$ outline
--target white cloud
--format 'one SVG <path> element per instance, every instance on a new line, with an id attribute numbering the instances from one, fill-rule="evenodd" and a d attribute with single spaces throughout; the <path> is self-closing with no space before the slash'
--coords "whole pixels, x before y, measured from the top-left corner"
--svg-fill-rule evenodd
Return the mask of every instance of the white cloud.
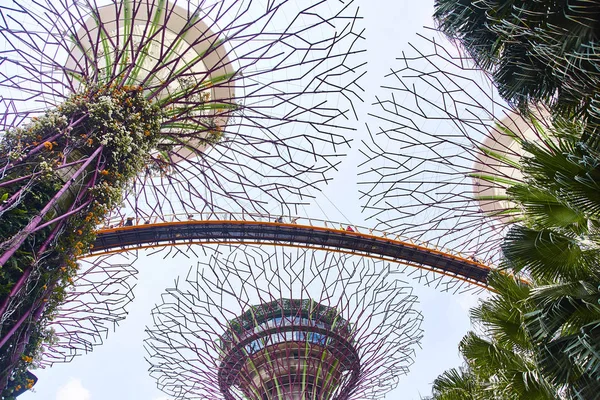
<path id="1" fill-rule="evenodd" d="M 90 392 L 82 385 L 80 380 L 72 378 L 68 382 L 59 389 L 56 395 L 56 400 L 90 400 L 91 396 Z"/>

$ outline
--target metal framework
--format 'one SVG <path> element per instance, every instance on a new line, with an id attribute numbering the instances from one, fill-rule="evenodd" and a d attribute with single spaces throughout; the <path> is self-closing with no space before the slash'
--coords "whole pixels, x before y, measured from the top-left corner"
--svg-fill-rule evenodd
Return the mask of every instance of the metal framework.
<path id="1" fill-rule="evenodd" d="M 74 280 L 73 285 L 66 294 L 64 303 L 58 307 L 55 318 L 47 325 L 53 332 L 54 340 L 45 346 L 40 364 L 50 366 L 55 363 L 69 362 L 76 356 L 90 352 L 96 345 L 101 345 L 110 331 L 115 329 L 119 322 L 125 319 L 127 315 L 126 307 L 133 301 L 136 276 L 138 271 L 132 266 L 136 259 L 131 260 L 131 264 L 114 263 L 112 257 L 104 256 L 94 260 L 79 260 L 83 270 Z"/>
<path id="2" fill-rule="evenodd" d="M 492 264 L 498 261 L 499 243 L 504 229 L 520 215 L 514 204 L 507 200 L 506 188 L 523 179 L 518 166 L 523 153 L 519 143 L 521 139 L 534 140 L 539 133 L 531 122 L 519 117 L 496 96 L 490 79 L 474 66 L 469 58 L 459 53 L 451 45 L 422 37 L 410 52 L 399 58 L 399 64 L 385 77 L 384 94 L 376 99 L 368 128 L 370 137 L 363 142 L 362 151 L 364 158 L 360 168 L 360 189 L 364 209 L 378 228 L 454 250 Z M 544 125 L 544 111 L 539 111 L 536 123 Z"/>
<path id="3" fill-rule="evenodd" d="M 331 399 L 379 399 L 396 386 L 398 376 L 407 373 L 414 350 L 422 335 L 420 313 L 413 309 L 416 298 L 397 270 L 384 262 L 321 251 L 245 246 L 221 246 L 209 252 L 210 260 L 191 269 L 185 280 L 163 294 L 163 302 L 153 310 L 154 326 L 148 328 L 146 342 L 150 372 L 157 380 L 159 389 L 175 399 L 303 399 L 308 398 Z"/>
<path id="4" fill-rule="evenodd" d="M 0 214 L 6 223 L 0 230 L 0 263 L 7 273 L 0 299 L 0 356 L 16 346 L 49 307 L 42 301 L 68 285 L 68 276 L 75 276 L 75 259 L 91 242 L 96 223 L 108 216 L 147 218 L 181 210 L 267 210 L 274 205 L 291 208 L 310 199 L 313 190 L 329 179 L 327 173 L 334 170 L 348 144 L 354 112 L 352 104 L 362 71 L 360 58 L 362 35 L 356 8 L 350 3 L 319 1 L 314 2 L 229 0 L 186 4 L 185 8 L 161 0 L 139 1 L 109 1 L 101 6 L 94 1 L 9 1 L 0 5 L 0 88 Z M 2 365 L 2 380 L 12 368 Z"/>

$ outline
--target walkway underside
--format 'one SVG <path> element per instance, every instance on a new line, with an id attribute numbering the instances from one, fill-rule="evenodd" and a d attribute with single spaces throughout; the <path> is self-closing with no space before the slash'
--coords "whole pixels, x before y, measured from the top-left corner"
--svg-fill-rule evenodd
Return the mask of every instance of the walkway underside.
<path id="1" fill-rule="evenodd" d="M 487 278 L 490 268 L 476 261 L 415 244 L 357 232 L 351 232 L 330 228 L 269 222 L 243 221 L 213 221 L 194 221 L 174 222 L 129 226 L 99 230 L 91 255 L 96 255 L 163 246 L 194 244 L 227 243 L 267 244 L 313 248 L 322 248 L 327 250 L 361 255 L 406 264 L 447 275 L 480 286 L 487 287 Z"/>

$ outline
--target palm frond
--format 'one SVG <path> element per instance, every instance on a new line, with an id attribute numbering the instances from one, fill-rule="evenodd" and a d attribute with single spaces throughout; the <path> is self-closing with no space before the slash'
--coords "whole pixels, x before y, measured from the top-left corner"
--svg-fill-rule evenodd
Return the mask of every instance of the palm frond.
<path id="1" fill-rule="evenodd" d="M 570 279 L 583 279 L 595 269 L 600 256 L 600 252 L 597 248 L 587 249 L 583 248 L 580 241 L 576 238 L 570 237 L 549 229 L 534 230 L 520 225 L 514 225 L 508 232 L 503 243 L 502 248 L 505 259 L 502 264 L 502 269 L 509 269 L 515 272 L 525 271 L 530 274 L 536 279 L 552 281 Z"/>

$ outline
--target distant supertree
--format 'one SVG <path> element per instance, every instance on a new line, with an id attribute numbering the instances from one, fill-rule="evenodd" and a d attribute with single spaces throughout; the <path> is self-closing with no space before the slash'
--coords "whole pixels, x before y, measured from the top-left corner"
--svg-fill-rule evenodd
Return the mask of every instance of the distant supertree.
<path id="1" fill-rule="evenodd" d="M 127 215 L 142 219 L 179 210 L 265 210 L 273 204 L 287 208 L 306 201 L 317 184 L 327 180 L 327 172 L 334 169 L 347 142 L 348 120 L 354 117 L 351 101 L 361 73 L 360 62 L 354 60 L 362 38 L 355 7 L 335 1 L 302 2 L 229 0 L 178 5 L 161 0 L 139 1 L 112 0 L 101 6 L 93 1 L 25 1 L 0 4 L 1 65 L 0 76 L 0 262 L 2 273 L 0 280 L 0 378 L 10 375 L 12 354 L 17 338 L 27 336 L 33 342 L 43 334 L 34 321 L 53 313 L 64 297 L 64 288 L 77 269 L 75 258 L 89 248 L 95 227 L 105 218 Z"/>
<path id="2" fill-rule="evenodd" d="M 416 299 L 407 283 L 400 279 L 402 274 L 386 263 L 363 258 L 310 250 L 255 247 L 245 246 L 227 253 L 221 246 L 210 255 L 210 261 L 191 270 L 186 280 L 163 294 L 163 303 L 153 310 L 154 326 L 148 329 L 149 337 L 146 341 L 151 373 L 157 380 L 159 389 L 177 399 L 371 399 L 380 398 L 396 386 L 398 376 L 407 373 L 416 346 L 421 338 L 421 314 L 412 308 Z"/>
<path id="3" fill-rule="evenodd" d="M 519 220 L 520 212 L 507 196 L 506 188 L 522 181 L 520 166 L 523 140 L 535 140 L 538 135 L 543 135 L 546 123 L 545 110 L 538 110 L 525 119 L 517 114 L 498 97 L 490 79 L 477 68 L 469 57 L 462 54 L 450 44 L 423 38 L 399 59 L 399 65 L 387 75 L 383 86 L 386 93 L 376 99 L 372 112 L 373 122 L 369 124 L 370 139 L 364 141 L 362 152 L 364 157 L 360 173 L 361 196 L 364 200 L 364 208 L 382 229 L 458 251 L 470 257 L 491 262 L 497 261 L 502 233 L 510 223 Z"/>

